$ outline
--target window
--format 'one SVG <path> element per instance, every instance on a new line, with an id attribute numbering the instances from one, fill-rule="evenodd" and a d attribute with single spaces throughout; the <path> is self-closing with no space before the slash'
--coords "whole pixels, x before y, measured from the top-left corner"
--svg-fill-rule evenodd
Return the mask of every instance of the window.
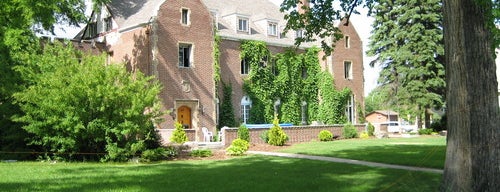
<path id="1" fill-rule="evenodd" d="M 296 38 L 303 38 L 304 36 L 304 30 L 300 29 L 299 29 L 295 31 Z"/>
<path id="2" fill-rule="evenodd" d="M 106 18 L 104 19 L 105 25 L 105 31 L 111 31 L 112 29 L 112 21 L 111 17 Z"/>
<path id="3" fill-rule="evenodd" d="M 242 59 L 241 62 L 241 74 L 248 74 L 250 70 L 250 65 L 247 61 L 246 59 Z"/>
<path id="4" fill-rule="evenodd" d="M 353 79 L 352 70 L 352 62 L 350 61 L 344 61 L 344 69 L 345 79 Z"/>
<path id="5" fill-rule="evenodd" d="M 192 47 L 192 45 L 190 44 L 179 44 L 179 67 L 190 67 L 191 63 Z"/>
<path id="6" fill-rule="evenodd" d="M 350 37 L 349 36 L 345 36 L 345 48 L 350 48 Z"/>
<path id="7" fill-rule="evenodd" d="M 346 113 L 347 121 L 354 124 L 357 122 L 355 122 L 354 105 L 354 97 L 355 96 L 351 95 L 347 102 L 346 109 Z"/>
<path id="8" fill-rule="evenodd" d="M 252 103 L 252 102 L 248 96 L 244 96 L 241 100 L 241 121 L 242 119 L 243 123 L 247 123 L 250 116 L 250 111 Z"/>
<path id="9" fill-rule="evenodd" d="M 181 12 L 181 23 L 184 25 L 189 25 L 189 10 L 187 9 L 182 9 Z"/>
<path id="10" fill-rule="evenodd" d="M 244 18 L 238 18 L 238 31 L 247 32 L 248 32 L 248 19 Z"/>
<path id="11" fill-rule="evenodd" d="M 277 34 L 277 23 L 271 22 L 269 22 L 268 25 L 268 35 L 273 36 L 277 36 L 278 32 Z"/>
<path id="12" fill-rule="evenodd" d="M 97 36 L 97 23 L 95 22 L 91 22 L 93 23 L 89 23 L 87 30 L 87 38 L 93 38 Z"/>

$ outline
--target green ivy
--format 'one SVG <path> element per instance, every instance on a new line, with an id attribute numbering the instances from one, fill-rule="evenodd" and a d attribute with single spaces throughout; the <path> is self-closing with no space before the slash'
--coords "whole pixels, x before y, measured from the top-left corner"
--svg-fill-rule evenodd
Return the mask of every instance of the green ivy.
<path id="1" fill-rule="evenodd" d="M 324 71 L 320 73 L 321 77 L 319 81 L 321 104 L 318 111 L 318 119 L 324 123 L 329 124 L 341 124 L 346 123 L 347 119 L 345 115 L 345 107 L 349 98 L 351 94 L 350 89 L 346 88 L 340 91 L 335 89 L 333 85 L 334 83 L 333 76 L 329 73 Z"/>
<path id="2" fill-rule="evenodd" d="M 274 102 L 279 98 L 281 102 L 280 111 L 276 116 L 283 122 L 296 124 L 300 124 L 302 112 L 301 106 L 303 101 L 307 102 L 307 111 L 308 121 L 319 120 L 329 123 L 341 123 L 345 122 L 345 105 L 350 94 L 350 90 L 336 91 L 334 87 L 333 79 L 329 73 L 325 72 L 321 72 L 318 56 L 319 48 L 311 48 L 303 51 L 299 51 L 292 49 L 288 49 L 281 53 L 273 55 L 269 51 L 265 42 L 257 41 L 243 41 L 240 46 L 241 50 L 240 57 L 250 64 L 250 70 L 248 78 L 244 80 L 244 90 L 250 97 L 252 101 L 249 123 L 264 123 L 273 121 L 274 117 Z M 322 101 L 322 106 L 327 106 L 331 109 L 322 108 L 331 112 L 324 111 L 323 115 L 320 115 L 319 99 L 318 96 L 322 89 L 325 94 L 323 98 L 330 98 Z M 330 80 L 319 80 L 328 74 Z M 329 117 L 329 115 L 337 115 L 334 117 Z M 324 81 L 324 85 L 319 83 Z"/>
<path id="3" fill-rule="evenodd" d="M 223 91 L 223 96 L 220 109 L 219 124 L 219 128 L 221 128 L 225 126 L 232 127 L 236 126 L 235 116 L 233 107 L 231 99 L 232 89 L 231 84 L 227 84 L 223 82 L 222 81 Z"/>

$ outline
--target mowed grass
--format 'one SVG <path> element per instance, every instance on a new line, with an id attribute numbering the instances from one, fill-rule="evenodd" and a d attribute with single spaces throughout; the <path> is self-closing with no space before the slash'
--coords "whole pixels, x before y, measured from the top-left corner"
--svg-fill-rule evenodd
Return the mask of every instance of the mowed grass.
<path id="1" fill-rule="evenodd" d="M 443 169 L 444 165 L 446 150 L 446 138 L 439 136 L 420 136 L 422 137 L 410 138 L 368 139 L 358 139 L 338 140 L 327 142 L 311 142 L 296 144 L 286 149 L 279 151 L 281 152 L 303 154 L 325 156 L 360 160 L 384 163 L 402 165 Z"/>
<path id="2" fill-rule="evenodd" d="M 369 167 L 312 160 L 283 158 L 255 155 L 251 155 L 220 161 L 207 160 L 199 161 L 173 161 L 154 164 L 137 164 L 129 163 L 123 164 L 101 163 L 66 163 L 28 162 L 0 163 L 0 191 L 219 191 L 347 191 L 351 192 L 360 191 L 437 191 L 441 178 L 441 174 Z"/>

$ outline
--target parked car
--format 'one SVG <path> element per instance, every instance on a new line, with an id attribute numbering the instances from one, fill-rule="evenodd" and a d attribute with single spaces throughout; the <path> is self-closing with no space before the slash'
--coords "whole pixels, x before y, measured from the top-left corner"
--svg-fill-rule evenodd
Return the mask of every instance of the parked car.
<path id="1" fill-rule="evenodd" d="M 417 129 L 416 125 L 411 125 L 407 122 L 403 121 L 400 126 L 400 122 L 396 121 L 388 121 L 390 122 L 383 123 L 388 125 L 387 128 L 388 132 L 395 133 L 401 133 L 417 131 Z"/>

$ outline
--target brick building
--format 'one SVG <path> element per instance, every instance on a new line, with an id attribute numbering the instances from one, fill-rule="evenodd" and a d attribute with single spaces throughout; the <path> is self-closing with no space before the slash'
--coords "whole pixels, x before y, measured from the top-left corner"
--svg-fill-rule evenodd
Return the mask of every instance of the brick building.
<path id="1" fill-rule="evenodd" d="M 205 126 L 214 132 L 218 118 L 218 100 L 215 88 L 213 63 L 214 33 L 216 29 L 222 40 L 219 47 L 220 54 L 221 79 L 225 82 L 231 82 L 233 87 L 232 100 L 236 117 L 240 117 L 245 111 L 240 106 L 247 100 L 242 88 L 243 80 L 247 75 L 240 57 L 240 44 L 242 40 L 257 40 L 266 42 L 271 53 L 283 52 L 286 48 L 294 46 L 294 39 L 301 32 L 291 31 L 283 35 L 282 30 L 286 23 L 278 7 L 267 0 L 254 0 L 250 1 L 236 0 L 175 0 L 171 1 L 159 0 L 142 1 L 138 0 L 121 1 L 113 0 L 98 11 L 94 11 L 88 25 L 75 38 L 82 41 L 103 42 L 107 44 L 111 62 L 124 62 L 130 71 L 141 71 L 146 74 L 156 76 L 164 88 L 160 96 L 163 104 L 163 109 L 172 111 L 164 117 L 165 121 L 157 126 L 161 128 L 173 128 L 174 121 L 179 121 L 187 127 L 197 130 Z M 340 22 L 339 26 L 346 37 L 337 43 L 335 52 L 320 61 L 321 68 L 333 74 L 337 88 L 350 87 L 353 92 L 353 97 L 346 108 L 346 112 L 352 122 L 356 123 L 357 116 L 356 105 L 363 106 L 363 76 L 362 43 L 352 24 L 346 25 Z M 302 44 L 301 48 L 312 47 L 315 43 Z M 321 53 L 320 59 L 325 54 Z"/>

